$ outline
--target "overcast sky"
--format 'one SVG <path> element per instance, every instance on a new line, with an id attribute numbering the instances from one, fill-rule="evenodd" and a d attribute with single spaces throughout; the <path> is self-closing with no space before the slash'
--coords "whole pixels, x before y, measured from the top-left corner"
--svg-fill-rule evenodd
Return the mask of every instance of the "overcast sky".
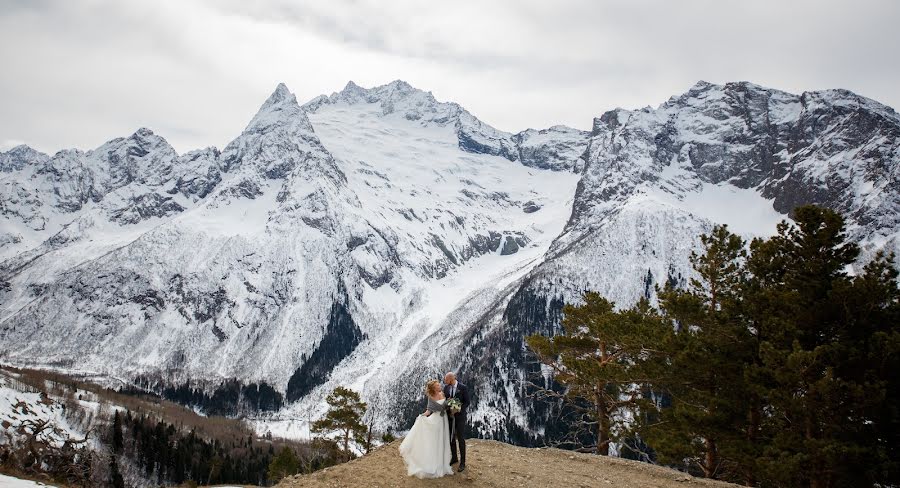
<path id="1" fill-rule="evenodd" d="M 222 147 L 237 135 L 279 82 L 285 82 L 301 101 L 340 90 L 349 79 L 367 88 L 400 78 L 444 101 L 458 102 L 484 121 L 508 132 L 560 124 L 589 129 L 593 118 L 612 108 L 655 106 L 701 79 L 718 83 L 742 79 L 796 93 L 806 90 L 845 88 L 900 108 L 900 0 L 725 1 L 721 0 L 406 1 L 364 0 L 279 1 L 219 0 L 128 1 L 118 0 L 0 0 L 0 150 L 22 142 L 51 153 L 70 146 L 87 150 L 145 125 L 169 140 L 180 151 L 212 145 Z"/>

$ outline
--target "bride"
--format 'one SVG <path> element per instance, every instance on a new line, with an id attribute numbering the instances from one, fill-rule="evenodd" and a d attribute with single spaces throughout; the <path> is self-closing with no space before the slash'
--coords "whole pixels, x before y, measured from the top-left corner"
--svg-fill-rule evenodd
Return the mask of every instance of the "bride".
<path id="1" fill-rule="evenodd" d="M 451 458 L 449 436 L 448 414 L 445 410 L 446 401 L 439 382 L 435 380 L 431 380 L 426 384 L 425 391 L 428 398 L 426 411 L 417 418 L 412 428 L 400 445 L 399 450 L 408 468 L 408 475 L 420 478 L 436 478 L 454 473 L 449 464 Z"/>

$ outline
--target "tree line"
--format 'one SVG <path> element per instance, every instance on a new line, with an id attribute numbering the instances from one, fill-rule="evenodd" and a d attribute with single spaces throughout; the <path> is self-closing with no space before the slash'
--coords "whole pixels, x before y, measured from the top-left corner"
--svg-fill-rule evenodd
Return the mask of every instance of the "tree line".
<path id="1" fill-rule="evenodd" d="M 142 478 L 161 485 L 182 484 L 249 484 L 267 486 L 273 484 L 286 475 L 313 471 L 336 464 L 341 458 L 335 443 L 321 442 L 305 444 L 270 439 L 258 439 L 252 435 L 226 440 L 202 438 L 193 430 L 185 432 L 175 425 L 143 414 L 134 415 L 128 410 L 122 415 L 117 411 L 114 415 L 107 440 L 111 447 L 109 485 L 117 488 L 125 486 L 120 465 L 124 462 L 137 468 Z M 280 457 L 291 457 L 293 463 L 290 474 L 278 471 L 276 462 Z"/>
<path id="2" fill-rule="evenodd" d="M 181 406 L 158 398 L 123 394 L 52 372 L 22 369 L 0 368 L 0 383 L 16 391 L 39 393 L 39 402 L 62 417 L 34 418 L 25 416 L 20 423 L 4 422 L 0 434 L 0 472 L 57 482 L 65 486 L 120 487 L 150 484 L 156 486 L 192 486 L 215 483 L 271 485 L 288 475 L 311 472 L 348 459 L 335 441 L 323 438 L 307 442 L 276 439 L 269 434 L 260 439 L 244 421 L 215 416 L 203 417 Z M 31 406 L 25 402 L 12 406 L 21 413 L 30 413 Z M 100 408 L 88 406 L 97 403 Z"/>
<path id="3" fill-rule="evenodd" d="M 328 412 L 310 426 L 317 437 L 309 441 L 294 441 L 266 436 L 260 438 L 241 420 L 215 416 L 203 417 L 181 406 L 152 396 L 123 394 L 51 372 L 21 369 L 9 370 L 0 369 L 4 383 L 20 391 L 40 393 L 40 402 L 62 410 L 67 424 L 87 433 L 84 438 L 72 438 L 50 419 L 27 420 L 15 428 L 20 435 L 0 441 L 0 472 L 53 480 L 69 486 L 106 486 L 118 488 L 138 484 L 193 486 L 210 484 L 273 485 L 287 476 L 311 472 L 349 460 L 381 443 L 391 443 L 395 438 L 390 431 L 376 432 L 373 427 L 375 413 L 355 391 L 340 386 L 327 395 Z M 100 403 L 102 407 L 96 410 L 82 406 L 82 400 Z M 50 437 L 64 439 L 63 443 L 50 441 Z"/>
<path id="4" fill-rule="evenodd" d="M 383 443 L 394 441 L 391 432 L 384 433 L 377 438 L 371 424 L 373 417 L 358 393 L 348 388 L 337 387 L 325 399 L 329 407 L 324 417 L 313 423 L 310 430 L 318 435 L 309 443 L 294 443 L 269 439 L 259 440 L 250 435 L 225 441 L 204 439 L 192 430 L 186 433 L 174 425 L 146 415 L 132 416 L 129 410 L 121 417 L 117 411 L 112 421 L 109 439 L 114 455 L 110 458 L 109 485 L 116 488 L 125 487 L 116 456 L 124 456 L 142 471 L 143 478 L 162 484 L 217 484 L 230 483 L 269 486 L 288 476 L 311 472 L 356 458 L 357 452 L 369 452 L 378 440 Z"/>
<path id="5" fill-rule="evenodd" d="M 658 308 L 644 298 L 632 307 L 619 311 L 612 302 L 593 292 L 585 293 L 583 305 L 566 305 L 560 333 L 551 337 L 536 335 L 525 339 L 533 352 L 562 388 L 554 388 L 550 380 L 539 386 L 538 393 L 557 400 L 571 417 L 571 444 L 605 455 L 614 447 L 622 453 L 672 466 L 700 476 L 762 487 L 817 487 L 896 486 L 900 479 L 900 383 L 895 376 L 900 369 L 900 291 L 894 257 L 879 253 L 858 273 L 849 272 L 860 256 L 860 247 L 847 240 L 844 218 L 834 211 L 814 206 L 796 208 L 793 223 L 781 222 L 774 237 L 747 242 L 721 225 L 701 238 L 703 250 L 690 258 L 697 277 L 685 288 L 658 288 Z"/>

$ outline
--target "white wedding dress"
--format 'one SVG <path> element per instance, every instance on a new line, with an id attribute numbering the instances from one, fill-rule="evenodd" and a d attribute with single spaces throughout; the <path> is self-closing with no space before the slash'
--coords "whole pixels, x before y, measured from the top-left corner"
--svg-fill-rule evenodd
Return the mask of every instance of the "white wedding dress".
<path id="1" fill-rule="evenodd" d="M 400 453 L 407 467 L 408 475 L 420 478 L 436 478 L 453 474 L 453 470 L 449 464 L 451 460 L 448 417 L 446 413 L 435 412 L 429 416 L 419 415 L 412 428 L 402 442 L 399 448 Z M 446 400 L 437 402 L 443 404 Z"/>

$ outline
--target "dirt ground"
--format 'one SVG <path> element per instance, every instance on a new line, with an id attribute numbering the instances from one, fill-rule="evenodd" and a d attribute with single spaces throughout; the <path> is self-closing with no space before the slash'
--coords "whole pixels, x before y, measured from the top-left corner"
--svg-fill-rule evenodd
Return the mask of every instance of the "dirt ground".
<path id="1" fill-rule="evenodd" d="M 467 469 L 462 473 L 434 480 L 424 480 L 408 477 L 398 450 L 400 440 L 375 450 L 367 455 L 347 463 L 311 474 L 287 478 L 279 484 L 278 488 L 361 487 L 555 487 L 575 488 L 582 487 L 663 488 L 676 487 L 735 487 L 736 485 L 696 478 L 674 470 L 639 462 L 547 448 L 532 449 L 522 448 L 499 442 L 473 439 L 467 441 Z"/>

